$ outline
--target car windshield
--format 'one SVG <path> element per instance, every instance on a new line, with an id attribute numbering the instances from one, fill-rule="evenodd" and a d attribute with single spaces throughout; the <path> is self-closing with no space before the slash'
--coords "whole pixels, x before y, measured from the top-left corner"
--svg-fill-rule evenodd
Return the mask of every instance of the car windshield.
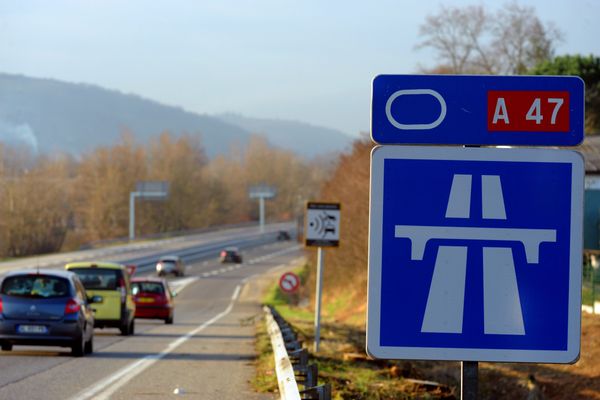
<path id="1" fill-rule="evenodd" d="M 79 277 L 85 288 L 89 290 L 114 290 L 117 288 L 118 276 L 118 270 L 113 269 L 91 268 L 75 268 L 69 270 L 76 273 Z"/>
<path id="2" fill-rule="evenodd" d="M 23 297 L 44 298 L 49 298 L 64 297 L 69 295 L 69 284 L 67 280 L 62 278 L 44 275 L 20 275 L 8 277 L 3 281 L 1 292 L 3 295 Z"/>
<path id="3" fill-rule="evenodd" d="M 132 282 L 132 293 L 135 295 L 139 293 L 164 294 L 164 288 L 162 284 L 157 282 Z"/>

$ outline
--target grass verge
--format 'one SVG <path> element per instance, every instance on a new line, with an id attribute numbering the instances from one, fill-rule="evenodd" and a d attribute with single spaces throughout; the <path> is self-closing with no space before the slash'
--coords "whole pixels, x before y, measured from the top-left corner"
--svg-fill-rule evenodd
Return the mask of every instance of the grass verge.
<path id="1" fill-rule="evenodd" d="M 365 356 L 365 336 L 364 323 L 347 322 L 361 319 L 352 315 L 352 312 L 364 315 L 364 310 L 357 311 L 356 303 L 363 301 L 348 291 L 337 296 L 329 295 L 323 305 L 320 353 L 313 354 L 313 311 L 300 298 L 290 297 L 279 291 L 277 285 L 272 285 L 266 292 L 264 302 L 273 305 L 293 327 L 311 354 L 309 363 L 317 363 L 319 372 L 319 384 L 330 383 L 334 399 L 442 399 L 460 398 L 460 362 L 391 360 L 372 360 Z M 544 399 L 548 400 L 600 398 L 600 365 L 597 361 L 600 357 L 600 317 L 584 314 L 582 318 L 581 357 L 574 365 L 519 363 L 479 363 L 479 399 Z M 259 319 L 257 329 L 257 349 L 258 357 L 257 374 L 253 382 L 255 388 L 262 392 L 277 392 L 277 385 L 270 343 L 264 324 L 264 319 Z"/>
<path id="2" fill-rule="evenodd" d="M 309 363 L 316 363 L 319 371 L 319 384 L 328 383 L 332 384 L 333 399 L 432 399 L 455 398 L 454 378 L 450 378 L 450 385 L 428 383 L 415 378 L 425 378 L 413 373 L 411 379 L 407 376 L 415 370 L 413 364 L 408 362 L 403 363 L 369 360 L 364 353 L 364 343 L 365 333 L 362 327 L 337 322 L 326 316 L 338 314 L 350 300 L 350 294 L 346 293 L 335 298 L 325 306 L 322 321 L 320 350 L 318 354 L 310 353 Z M 274 306 L 278 311 L 293 327 L 307 348 L 311 351 L 314 338 L 313 332 L 314 314 L 307 306 L 303 306 L 300 298 L 288 295 L 280 291 L 277 284 L 273 284 L 267 290 L 262 303 Z M 276 392 L 278 387 L 270 342 L 263 319 L 258 319 L 256 330 L 257 334 L 256 347 L 258 356 L 256 364 L 256 375 L 252 382 L 253 387 L 260 392 Z M 296 270 L 304 283 L 305 268 Z"/>

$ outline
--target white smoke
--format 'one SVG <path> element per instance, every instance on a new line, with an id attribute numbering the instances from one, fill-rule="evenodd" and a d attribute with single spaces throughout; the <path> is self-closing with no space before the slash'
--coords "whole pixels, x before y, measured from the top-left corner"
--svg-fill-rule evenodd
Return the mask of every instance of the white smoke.
<path id="1" fill-rule="evenodd" d="M 0 120 L 0 141 L 10 145 L 24 145 L 31 149 L 33 153 L 38 153 L 38 140 L 29 124 L 13 124 Z"/>

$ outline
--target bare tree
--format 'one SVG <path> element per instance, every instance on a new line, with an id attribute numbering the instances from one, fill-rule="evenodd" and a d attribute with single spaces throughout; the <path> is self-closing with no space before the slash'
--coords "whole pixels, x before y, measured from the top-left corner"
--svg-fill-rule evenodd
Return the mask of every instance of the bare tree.
<path id="1" fill-rule="evenodd" d="M 458 74 L 471 73 L 498 74 L 523 74 L 538 63 L 553 58 L 555 45 L 562 37 L 561 32 L 551 23 L 542 23 L 536 15 L 534 8 L 522 6 L 517 3 L 508 3 L 492 14 L 481 6 L 453 7 L 442 7 L 437 14 L 428 16 L 420 29 L 422 40 L 416 48 L 431 48 L 437 52 L 439 63 L 434 69 Z"/>
<path id="2" fill-rule="evenodd" d="M 420 34 L 424 39 L 418 44 L 416 48 L 425 48 L 429 47 L 437 51 L 441 64 L 455 73 L 471 73 L 477 58 L 481 58 L 486 61 L 485 54 L 482 48 L 481 39 L 485 32 L 489 31 L 487 14 L 482 6 L 471 6 L 463 8 L 447 7 L 443 6 L 438 14 L 428 16 L 425 22 L 420 28 Z"/>

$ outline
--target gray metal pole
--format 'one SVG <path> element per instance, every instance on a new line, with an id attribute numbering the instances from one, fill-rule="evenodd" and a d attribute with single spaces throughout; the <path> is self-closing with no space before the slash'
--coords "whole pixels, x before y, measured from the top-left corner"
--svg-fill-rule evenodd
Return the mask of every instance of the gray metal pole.
<path id="1" fill-rule="evenodd" d="M 317 263 L 316 294 L 315 317 L 314 326 L 315 324 L 315 330 L 314 351 L 316 354 L 319 350 L 320 338 L 320 323 L 321 307 L 322 285 L 324 262 L 324 251 L 322 247 L 318 247 L 317 254 Z"/>
<path id="2" fill-rule="evenodd" d="M 263 196 L 260 196 L 259 199 L 259 205 L 260 225 L 260 233 L 263 233 L 264 231 L 264 225 L 265 221 L 264 214 L 264 200 L 265 200 Z"/>
<path id="3" fill-rule="evenodd" d="M 135 192 L 130 192 L 129 213 L 129 240 L 131 241 L 135 239 L 135 197 L 137 193 Z"/>
<path id="4" fill-rule="evenodd" d="M 461 364 L 461 400 L 476 400 L 478 397 L 478 362 L 468 361 L 462 361 Z"/>

